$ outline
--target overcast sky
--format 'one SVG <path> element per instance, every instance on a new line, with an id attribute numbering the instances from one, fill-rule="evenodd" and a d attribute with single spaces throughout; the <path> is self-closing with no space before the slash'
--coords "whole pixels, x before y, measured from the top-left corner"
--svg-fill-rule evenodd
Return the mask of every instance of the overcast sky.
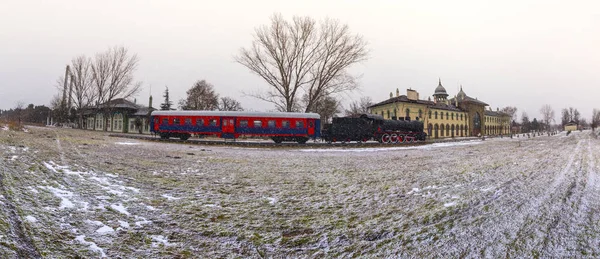
<path id="1" fill-rule="evenodd" d="M 348 24 L 352 32 L 360 34 L 369 42 L 370 60 L 350 68 L 354 74 L 360 75 L 361 91 L 343 97 L 345 106 L 362 95 L 370 96 L 375 102 L 386 100 L 397 87 L 404 95 L 407 87 L 417 90 L 423 100 L 433 94 L 439 77 L 450 95 L 456 95 L 460 83 L 468 95 L 488 103 L 492 107 L 517 106 L 519 117 L 524 110 L 532 117 L 540 117 L 539 110 L 543 104 L 551 104 L 557 113 L 556 120 L 560 122 L 560 108 L 574 106 L 589 120 L 593 108 L 600 108 L 597 98 L 600 94 L 600 1 L 489 1 L 352 1 L 348 0 L 244 1 L 106 1 L 22 1 L 0 0 L 0 109 L 13 108 L 18 101 L 47 105 L 56 91 L 55 84 L 72 58 L 84 54 L 90 56 L 116 45 L 124 45 L 141 58 L 135 79 L 143 82 L 144 88 L 137 97 L 138 102 L 147 104 L 151 86 L 155 108 L 161 103 L 163 90 L 168 85 L 173 101 L 179 101 L 196 80 L 204 79 L 213 84 L 219 94 L 238 99 L 244 108 L 258 111 L 273 110 L 272 104 L 241 95 L 243 91 L 249 92 L 269 86 L 232 59 L 240 48 L 250 46 L 254 28 L 267 23 L 271 14 L 278 12 L 288 19 L 295 15 L 310 16 L 318 20 L 329 17 Z"/>

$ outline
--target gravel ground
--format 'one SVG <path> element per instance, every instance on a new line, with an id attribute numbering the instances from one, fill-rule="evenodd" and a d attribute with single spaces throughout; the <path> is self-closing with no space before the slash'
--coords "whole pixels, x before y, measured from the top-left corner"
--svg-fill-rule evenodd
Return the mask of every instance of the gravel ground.
<path id="1" fill-rule="evenodd" d="M 246 148 L 159 143 L 110 137 L 105 133 L 66 129 L 29 127 L 24 133 L 0 129 L 0 258 L 33 258 L 100 257 L 119 258 L 310 257 L 401 257 L 434 258 L 461 257 L 600 257 L 600 180 L 597 174 L 600 155 L 600 143 L 590 131 L 531 138 L 509 138 L 434 144 L 419 147 L 310 149 L 304 148 Z"/>

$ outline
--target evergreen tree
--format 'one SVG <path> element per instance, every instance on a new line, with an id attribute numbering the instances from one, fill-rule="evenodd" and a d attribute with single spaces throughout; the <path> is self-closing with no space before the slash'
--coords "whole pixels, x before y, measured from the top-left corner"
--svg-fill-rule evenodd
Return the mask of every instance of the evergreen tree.
<path id="1" fill-rule="evenodd" d="M 167 86 L 163 96 L 165 99 L 164 103 L 161 104 L 160 107 L 161 110 L 174 110 L 171 108 L 173 103 L 172 102 L 169 98 L 169 93 L 168 88 Z"/>

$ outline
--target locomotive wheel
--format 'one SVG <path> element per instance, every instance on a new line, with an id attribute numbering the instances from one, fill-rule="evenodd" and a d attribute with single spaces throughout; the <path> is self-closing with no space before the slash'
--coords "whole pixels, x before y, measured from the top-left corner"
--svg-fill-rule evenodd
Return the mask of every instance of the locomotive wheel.
<path id="1" fill-rule="evenodd" d="M 384 134 L 381 138 L 382 143 L 390 143 L 390 136 L 388 134 Z"/>
<path id="2" fill-rule="evenodd" d="M 390 137 L 390 142 L 394 144 L 398 143 L 398 136 L 396 134 L 392 134 Z"/>

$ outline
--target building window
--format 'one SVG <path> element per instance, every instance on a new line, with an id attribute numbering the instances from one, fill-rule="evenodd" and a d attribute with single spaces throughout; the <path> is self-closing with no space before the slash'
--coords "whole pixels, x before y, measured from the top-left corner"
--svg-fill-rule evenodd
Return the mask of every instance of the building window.
<path id="1" fill-rule="evenodd" d="M 435 119 L 438 119 L 438 113 L 436 110 L 435 115 Z"/>
<path id="2" fill-rule="evenodd" d="M 460 114 L 460 119 L 462 122 L 463 118 L 463 114 Z"/>
<path id="3" fill-rule="evenodd" d="M 449 120 L 449 115 L 447 111 L 446 114 L 446 120 Z"/>
<path id="4" fill-rule="evenodd" d="M 405 117 L 408 118 L 410 117 L 410 109 L 408 108 L 407 107 L 405 113 L 406 113 Z"/>
<path id="5" fill-rule="evenodd" d="M 454 113 L 452 113 L 451 116 L 451 120 L 454 120 Z"/>
<path id="6" fill-rule="evenodd" d="M 387 118 L 390 119 L 390 110 L 387 110 Z"/>
<path id="7" fill-rule="evenodd" d="M 423 117 L 423 115 L 422 113 L 424 112 L 420 109 L 419 108 L 418 117 L 421 118 Z"/>
<path id="8" fill-rule="evenodd" d="M 432 119 L 432 113 L 431 109 L 428 113 L 429 120 L 430 119 Z"/>

